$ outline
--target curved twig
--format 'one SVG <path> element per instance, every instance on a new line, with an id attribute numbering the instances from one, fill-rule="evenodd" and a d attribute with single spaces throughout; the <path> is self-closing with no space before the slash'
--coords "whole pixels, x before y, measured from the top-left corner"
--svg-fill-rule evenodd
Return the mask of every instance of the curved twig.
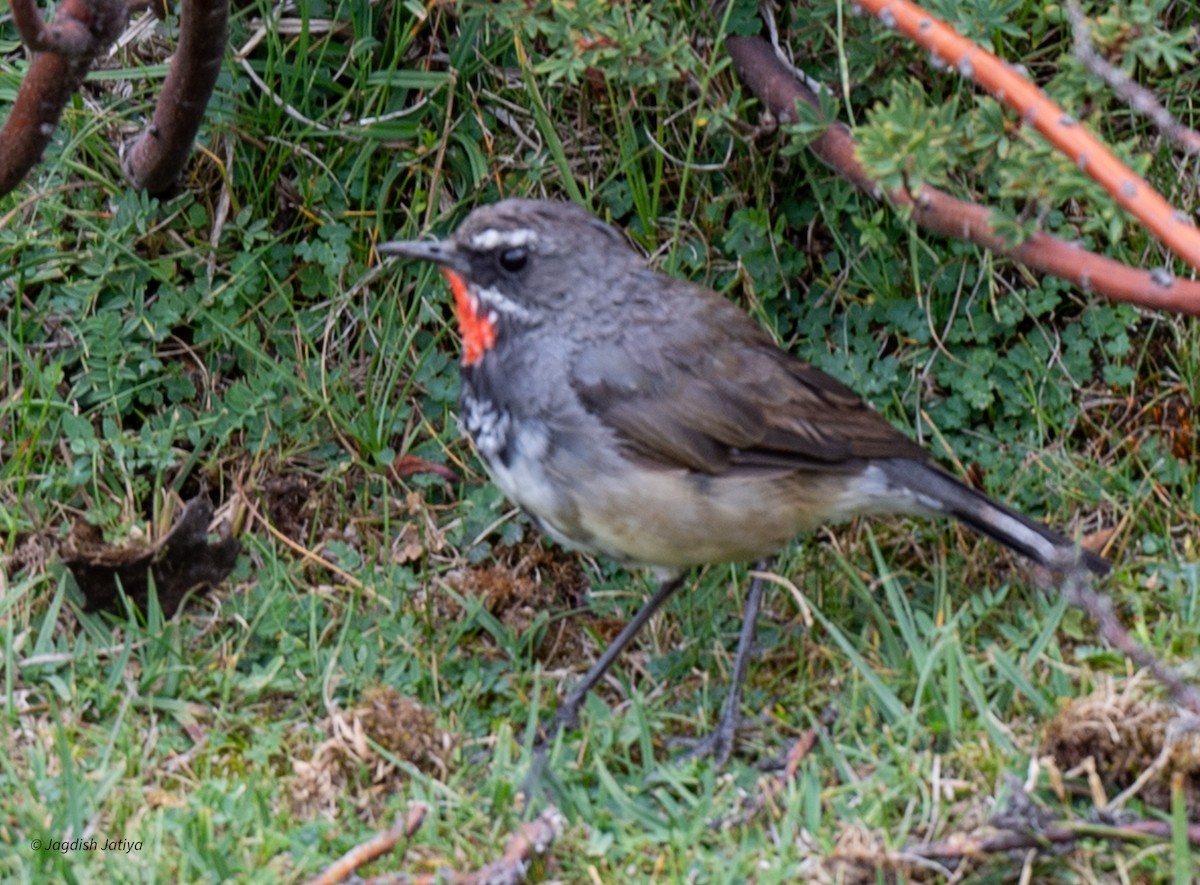
<path id="1" fill-rule="evenodd" d="M 336 885 L 354 876 L 359 868 L 393 850 L 395 846 L 403 840 L 411 839 L 420 828 L 429 810 L 429 806 L 422 802 L 415 802 L 410 805 L 404 819 L 398 819 L 392 828 L 354 847 L 316 877 L 308 880 L 307 885 Z"/>
<path id="2" fill-rule="evenodd" d="M 900 188 L 887 193 L 887 198 L 896 204 L 911 207 L 915 221 L 931 231 L 977 243 L 994 252 L 1008 256 L 1032 268 L 1073 282 L 1086 291 L 1093 291 L 1108 298 L 1160 310 L 1200 316 L 1200 282 L 1178 279 L 1164 269 L 1145 271 L 1131 268 L 1046 233 L 1036 233 L 1016 247 L 996 232 L 989 221 L 990 210 L 978 204 L 961 200 L 925 184 L 914 196 Z M 771 44 L 761 37 L 727 36 L 724 42 L 740 79 L 778 119 L 784 122 L 796 122 L 795 104 L 798 100 L 819 109 L 818 96 L 796 79 L 791 70 L 776 57 Z M 878 199 L 884 195 L 878 183 L 868 175 L 855 155 L 856 145 L 847 127 L 835 122 L 808 145 L 815 155 L 860 189 Z"/>
<path id="3" fill-rule="evenodd" d="M 182 4 L 179 40 L 150 125 L 126 148 L 121 167 L 132 184 L 153 194 L 164 193 L 174 186 L 187 160 L 220 71 L 226 45 L 229 10 L 229 0 L 187 0 Z"/>
<path id="4" fill-rule="evenodd" d="M 1200 232 L 1185 213 L 1176 210 L 1136 173 L 1112 154 L 1103 143 L 1055 104 L 1034 84 L 996 56 L 959 34 L 948 24 L 908 0 L 860 0 L 861 5 L 889 27 L 893 27 L 949 65 L 963 77 L 977 83 L 1020 114 L 1023 122 L 1034 127 L 1041 135 L 1107 190 L 1116 202 L 1137 218 L 1193 268 L 1200 269 Z"/>
<path id="5" fill-rule="evenodd" d="M 1200 154 L 1200 133 L 1183 125 L 1161 105 L 1152 92 L 1134 81 L 1125 73 L 1102 57 L 1091 39 L 1084 14 L 1075 0 L 1068 0 L 1065 7 L 1071 24 L 1074 42 L 1074 54 L 1087 69 L 1104 81 L 1112 91 L 1125 100 L 1134 112 L 1145 115 L 1156 127 L 1182 150 L 1191 154 Z"/>
<path id="6" fill-rule="evenodd" d="M 0 196 L 11 192 L 39 160 L 52 137 L 63 109 L 90 69 L 95 58 L 116 40 L 128 21 L 128 10 L 125 0 L 63 0 L 49 25 L 42 19 L 32 0 L 10 0 L 14 22 L 26 46 L 35 53 L 0 135 Z"/>
<path id="7" fill-rule="evenodd" d="M 949 841 L 910 846 L 901 853 L 901 857 L 920 857 L 940 860 L 957 861 L 1013 851 L 1031 849 L 1044 851 L 1054 846 L 1072 845 L 1081 838 L 1101 838 L 1113 841 L 1131 841 L 1135 842 L 1170 840 L 1175 836 L 1170 821 L 1138 820 L 1108 825 L 1085 822 L 1069 822 L 1054 824 L 1035 831 L 1016 831 L 1008 830 L 977 836 L 958 835 Z M 1200 846 L 1200 824 L 1188 823 L 1183 826 L 1184 839 L 1192 846 Z"/>
<path id="8" fill-rule="evenodd" d="M 489 885 L 514 885 L 523 881 L 533 859 L 546 853 L 565 828 L 566 821 L 554 806 L 549 806 L 535 818 L 522 824 L 510 838 L 500 858 L 477 870 L 465 872 L 447 870 L 411 875 L 403 873 L 386 873 L 376 877 L 357 880 L 371 885 Z M 407 822 L 398 822 L 394 828 L 353 849 L 319 876 L 310 880 L 309 885 L 334 885 L 355 874 L 358 867 L 388 851 L 403 838 L 410 837 L 421 824 L 425 811 L 423 806 L 414 826 Z M 410 809 L 409 822 L 415 817 Z"/>
<path id="9" fill-rule="evenodd" d="M 1092 587 L 1090 574 L 1076 563 L 1067 572 L 1061 588 L 1069 603 L 1085 611 L 1095 621 L 1100 636 L 1111 646 L 1134 662 L 1137 666 L 1147 669 L 1166 689 L 1172 701 L 1182 709 L 1200 717 L 1200 688 L 1190 684 L 1178 670 L 1159 659 L 1129 633 L 1116 614 L 1110 598 L 1098 592 Z"/>

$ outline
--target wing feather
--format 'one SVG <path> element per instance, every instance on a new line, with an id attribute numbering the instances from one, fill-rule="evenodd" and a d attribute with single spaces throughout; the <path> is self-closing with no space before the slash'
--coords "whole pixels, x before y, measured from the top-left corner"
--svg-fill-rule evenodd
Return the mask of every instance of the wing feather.
<path id="1" fill-rule="evenodd" d="M 570 381 L 585 406 L 612 428 L 631 454 L 665 465 L 714 474 L 742 468 L 775 467 L 830 470 L 857 469 L 869 458 L 927 458 L 922 449 L 893 427 L 843 383 L 782 351 L 750 318 L 724 299 L 690 284 L 671 279 L 670 284 L 687 287 L 694 297 L 666 299 L 668 305 L 690 307 L 665 319 L 649 304 L 629 318 L 615 335 L 598 336 L 578 351 Z"/>

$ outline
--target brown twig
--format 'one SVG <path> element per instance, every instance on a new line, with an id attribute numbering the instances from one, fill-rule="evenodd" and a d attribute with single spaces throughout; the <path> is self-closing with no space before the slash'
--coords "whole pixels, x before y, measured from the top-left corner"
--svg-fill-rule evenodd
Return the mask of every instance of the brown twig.
<path id="1" fill-rule="evenodd" d="M 1165 821 L 1149 821 L 1144 820 L 1111 825 L 1086 822 L 1056 824 L 1024 831 L 1005 831 L 981 835 L 957 834 L 951 839 L 940 842 L 908 846 L 899 855 L 941 860 L 963 860 L 1018 850 L 1039 849 L 1072 844 L 1081 838 L 1101 838 L 1118 841 L 1168 840 L 1172 838 L 1172 823 Z M 1187 841 L 1194 846 L 1200 846 L 1200 824 L 1187 824 L 1185 830 Z"/>
<path id="2" fill-rule="evenodd" d="M 347 584 L 372 599 L 378 599 L 377 591 L 365 584 L 351 573 L 290 538 L 276 527 L 261 513 L 244 487 L 238 482 L 238 494 L 250 517 L 254 519 L 276 539 L 308 561 L 331 572 Z"/>
<path id="3" fill-rule="evenodd" d="M 365 864 L 391 851 L 401 840 L 411 838 L 420 828 L 428 811 L 428 806 L 421 802 L 413 802 L 403 820 L 398 820 L 393 827 L 354 847 L 317 876 L 309 880 L 307 885 L 335 885 L 346 880 Z"/>
<path id="4" fill-rule="evenodd" d="M 765 809 L 776 807 L 776 799 L 788 785 L 795 781 L 799 766 L 816 744 L 819 735 L 815 728 L 809 728 L 795 741 L 788 748 L 779 760 L 782 764 L 780 773 L 762 776 L 759 780 L 754 791 L 732 813 L 713 820 L 710 825 L 713 830 L 720 831 L 747 826 Z"/>
<path id="5" fill-rule="evenodd" d="M 1174 141 L 1180 148 L 1188 153 L 1200 153 L 1200 133 L 1183 125 L 1162 106 L 1151 91 L 1136 83 L 1128 76 L 1100 55 L 1090 37 L 1086 19 L 1077 2 L 1068 0 L 1066 8 L 1072 28 L 1075 55 L 1086 68 L 1101 79 L 1136 112 L 1144 115 L 1165 135 Z"/>
<path id="6" fill-rule="evenodd" d="M 536 819 L 523 823 L 510 839 L 501 858 L 473 872 L 457 873 L 449 871 L 415 875 L 401 874 L 388 874 L 366 880 L 367 885 L 517 885 L 522 882 L 533 858 L 544 854 L 565 829 L 565 820 L 555 807 L 549 806 Z"/>
<path id="7" fill-rule="evenodd" d="M 1005 802 L 998 808 L 986 830 L 970 833 L 957 833 L 941 841 L 929 843 L 912 843 L 897 851 L 887 850 L 877 841 L 869 839 L 847 840 L 849 847 L 838 846 L 824 861 L 825 867 L 844 870 L 848 866 L 856 868 L 899 870 L 909 867 L 926 868 L 933 866 L 943 874 L 962 873 L 958 868 L 963 861 L 981 860 L 993 855 L 1015 852 L 1061 852 L 1073 849 L 1076 842 L 1082 839 L 1141 843 L 1173 840 L 1176 834 L 1174 823 L 1169 821 L 1127 820 L 1118 822 L 1084 821 L 1056 821 L 1030 797 L 1019 780 L 1009 775 L 1015 786 Z M 1183 827 L 1183 836 L 1190 845 L 1200 846 L 1200 824 L 1186 823 Z"/>
<path id="8" fill-rule="evenodd" d="M 1147 183 L 1111 153 L 1104 144 L 1056 105 L 1034 84 L 996 56 L 956 32 L 952 27 L 908 0 L 860 0 L 862 7 L 948 64 L 962 76 L 977 83 L 1020 114 L 1022 121 L 1033 126 L 1038 132 L 1108 191 L 1113 198 L 1194 268 L 1200 269 L 1200 232 L 1186 214 L 1175 209 Z"/>
<path id="9" fill-rule="evenodd" d="M 1079 839 L 1101 839 L 1118 842 L 1170 841 L 1175 837 L 1174 824 L 1168 821 L 1127 820 L 1111 823 L 1092 821 L 1056 821 L 1027 794 L 1021 782 L 1010 776 L 1015 785 L 1007 801 L 998 808 L 986 830 L 971 833 L 959 832 L 941 841 L 911 843 L 898 850 L 888 850 L 881 839 L 861 838 L 861 831 L 848 830 L 845 835 L 858 837 L 840 839 L 833 851 L 822 855 L 821 864 L 828 870 L 846 872 L 846 868 L 896 871 L 914 867 L 922 869 L 933 867 L 945 875 L 964 862 L 1013 851 L 1041 851 L 1070 849 Z M 777 816 L 785 812 L 774 800 L 795 776 L 790 765 L 784 773 L 761 779 L 754 795 L 739 813 L 717 821 L 713 827 L 718 829 L 747 826 L 764 810 Z M 1191 846 L 1200 846 L 1200 823 L 1186 823 L 1183 834 Z M 789 754 L 808 752 L 814 732 L 809 732 Z"/>
<path id="10" fill-rule="evenodd" d="M 1081 564 L 1075 563 L 1065 571 L 1062 590 L 1069 603 L 1085 611 L 1096 624 L 1100 636 L 1111 646 L 1132 660 L 1136 665 L 1149 671 L 1153 677 L 1165 687 L 1172 700 L 1178 707 L 1200 716 L 1200 690 L 1188 683 L 1178 671 L 1160 660 L 1134 639 L 1121 623 L 1114 610 L 1111 599 L 1095 590 L 1091 584 L 1091 576 Z"/>
<path id="11" fill-rule="evenodd" d="M 63 109 L 90 69 L 95 58 L 117 39 L 129 18 L 125 0 L 63 0 L 49 25 L 42 19 L 33 0 L 10 0 L 14 23 L 26 46 L 35 53 L 0 135 L 0 196 L 11 192 L 40 159 L 55 130 Z"/>
<path id="12" fill-rule="evenodd" d="M 229 0 L 184 0 L 182 5 L 179 40 L 150 124 L 123 153 L 122 167 L 130 183 L 153 194 L 162 194 L 175 185 L 187 160 L 220 71 L 227 39 Z"/>
<path id="13" fill-rule="evenodd" d="M 1034 269 L 1072 281 L 1087 291 L 1094 291 L 1110 299 L 1159 310 L 1200 315 L 1200 282 L 1177 279 L 1168 272 L 1135 270 L 1113 260 L 1092 253 L 1076 245 L 1044 233 L 1036 233 L 1015 247 L 995 232 L 989 220 L 990 210 L 983 206 L 958 199 L 925 184 L 915 195 L 899 189 L 886 194 L 896 204 L 911 207 L 915 222 L 932 231 L 972 242 L 1018 261 Z M 796 122 L 795 102 L 802 101 L 817 110 L 820 106 L 816 94 L 796 78 L 790 68 L 777 58 L 770 43 L 761 37 L 728 36 L 724 42 L 740 79 L 780 122 Z M 878 199 L 884 194 L 857 159 L 855 141 L 845 125 L 832 122 L 809 146 L 815 155 L 864 192 Z"/>

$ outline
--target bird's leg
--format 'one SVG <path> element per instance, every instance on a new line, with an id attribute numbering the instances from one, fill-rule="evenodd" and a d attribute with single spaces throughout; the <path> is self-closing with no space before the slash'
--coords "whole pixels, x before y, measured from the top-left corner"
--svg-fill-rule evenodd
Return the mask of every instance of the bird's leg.
<path id="1" fill-rule="evenodd" d="M 753 646 L 756 624 L 765 587 L 763 579 L 756 575 L 752 580 L 746 598 L 731 684 L 718 725 L 713 731 L 691 743 L 690 749 L 682 756 L 686 759 L 712 757 L 718 767 L 723 766 L 731 754 L 735 744 L 737 728 L 740 720 L 740 703 Z M 755 571 L 762 572 L 769 568 L 770 562 L 764 561 L 757 564 Z"/>
<path id="2" fill-rule="evenodd" d="M 549 748 L 560 731 L 576 727 L 578 723 L 579 712 L 588 693 L 603 677 L 614 661 L 660 607 L 682 584 L 685 575 L 679 575 L 662 581 L 654 594 L 625 626 L 557 708 L 552 722 L 544 737 L 535 747 L 530 769 L 520 788 L 527 798 L 531 796 L 541 778 Z"/>
<path id="3" fill-rule="evenodd" d="M 598 684 L 612 664 L 646 623 L 681 584 L 684 577 L 680 575 L 661 582 L 655 593 L 633 617 L 557 708 L 552 725 L 545 738 L 545 743 L 550 744 L 561 730 L 577 727 L 580 710 L 588 692 Z"/>

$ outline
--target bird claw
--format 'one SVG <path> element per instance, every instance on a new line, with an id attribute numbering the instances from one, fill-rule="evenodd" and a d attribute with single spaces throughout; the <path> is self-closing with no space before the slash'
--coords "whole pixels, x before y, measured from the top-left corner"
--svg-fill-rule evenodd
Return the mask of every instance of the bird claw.
<path id="1" fill-rule="evenodd" d="M 670 747 L 685 747 L 688 748 L 674 759 L 675 764 L 696 760 L 711 759 L 717 769 L 723 768 L 729 759 L 736 743 L 736 733 L 740 723 L 740 718 L 735 718 L 731 721 L 722 720 L 715 729 L 704 735 L 697 738 L 676 737 L 667 742 Z"/>

